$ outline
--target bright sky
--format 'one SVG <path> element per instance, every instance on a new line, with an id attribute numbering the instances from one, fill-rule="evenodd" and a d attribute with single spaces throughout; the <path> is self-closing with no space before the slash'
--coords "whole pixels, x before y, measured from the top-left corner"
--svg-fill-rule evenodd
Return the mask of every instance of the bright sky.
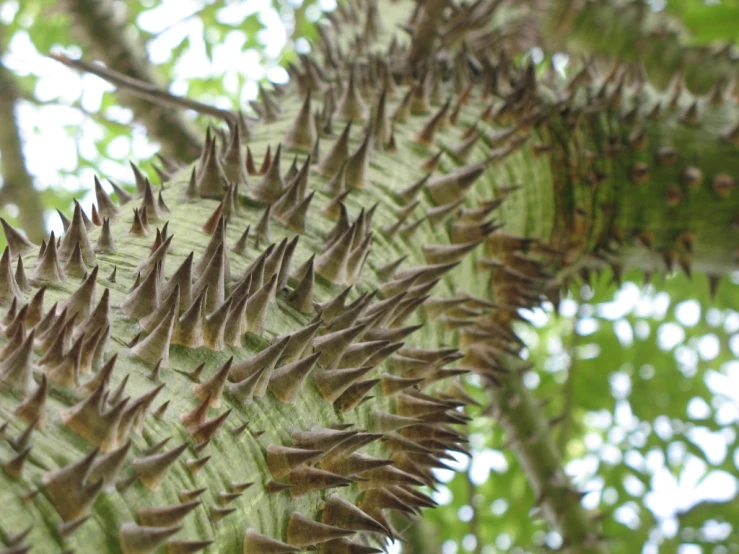
<path id="1" fill-rule="evenodd" d="M 113 88 L 97 77 L 80 74 L 38 53 L 26 34 L 17 33 L 3 62 L 19 74 L 38 74 L 37 99 L 50 105 L 36 106 L 25 103 L 17 108 L 28 165 L 38 187 L 55 186 L 92 189 L 93 170 L 84 168 L 74 177 L 60 177 L 60 172 L 77 166 L 77 151 L 92 159 L 97 158 L 96 141 L 103 137 L 100 127 L 82 111 L 94 113 L 100 109 L 102 93 Z M 671 538 L 677 530 L 676 513 L 706 499 L 727 500 L 737 495 L 737 478 L 722 471 L 710 471 L 702 460 L 680 448 L 670 449 L 669 458 L 683 460 L 683 468 L 676 479 L 668 469 L 662 453 L 653 450 L 645 458 L 635 449 L 624 451 L 616 447 L 627 436 L 637 444 L 651 430 L 634 418 L 627 397 L 632 382 L 625 373 L 613 373 L 612 392 L 619 399 L 615 413 L 593 413 L 588 422 L 592 429 L 585 441 L 589 451 L 581 460 L 568 464 L 566 471 L 581 489 L 595 491 L 584 498 L 584 504 L 592 509 L 601 502 L 615 502 L 615 491 L 607 489 L 595 474 L 599 462 L 617 463 L 624 459 L 632 468 L 646 468 L 652 476 L 650 491 L 646 494 L 646 504 L 660 522 L 660 533 Z M 187 36 L 192 45 L 175 69 L 171 92 L 184 93 L 189 76 L 224 75 L 223 86 L 231 95 L 240 97 L 243 106 L 257 95 L 254 81 L 264 77 L 283 82 L 287 75 L 279 66 L 263 67 L 256 51 L 241 52 L 244 36 L 237 32 L 228 34 L 224 43 L 215 49 L 212 63 L 206 56 L 202 36 L 202 24 L 193 16 L 202 2 L 194 0 L 163 0 L 136 22 L 145 31 L 162 34 L 149 44 L 149 54 L 154 63 L 168 60 L 172 48 Z M 689 436 L 715 463 L 731 455 L 739 468 L 739 455 L 728 452 L 739 416 L 739 361 L 724 372 L 710 372 L 707 385 L 724 399 L 716 415 L 726 427 L 725 432 L 713 433 L 697 426 Z M 223 22 L 240 22 L 250 13 L 260 12 L 265 28 L 261 33 L 268 58 L 276 58 L 286 43 L 290 22 L 273 9 L 269 0 L 251 0 L 231 3 L 218 14 Z M 125 184 L 133 181 L 126 161 L 148 159 L 158 147 L 147 139 L 141 126 L 133 124 L 130 137 L 120 137 L 111 143 L 106 154 L 122 162 L 100 161 L 100 172 Z M 599 315 L 617 321 L 632 310 L 643 316 L 664 314 L 670 299 L 664 292 L 651 297 L 632 284 L 627 284 L 610 304 L 601 306 Z M 501 451 L 478 449 L 471 460 L 459 457 L 455 466 L 461 471 L 468 471 L 473 482 L 481 484 L 491 472 L 505 472 L 509 467 Z M 718 355 L 718 340 L 705 337 L 695 350 L 684 348 L 677 356 L 682 367 L 695 366 L 697 356 L 710 360 Z M 684 333 L 678 324 L 664 324 L 658 330 L 660 344 L 666 347 L 683 342 Z M 691 301 L 681 303 L 677 317 L 682 325 L 693 326 L 701 316 L 699 303 Z M 635 510 L 626 504 L 613 515 L 626 525 L 639 524 Z M 467 537 L 462 544 L 444 543 L 443 554 L 474 550 L 474 538 Z M 616 323 L 616 333 L 623 344 L 628 345 L 639 330 Z M 125 124 L 132 123 L 129 110 L 118 108 L 106 111 L 107 117 Z M 739 314 L 719 314 L 724 326 L 733 333 L 739 330 Z M 673 432 L 669 421 L 655 421 L 652 431 L 666 439 Z M 17 2 L 9 1 L 0 6 L 0 19 L 7 21 L 15 13 Z M 548 314 L 539 309 L 527 314 L 536 327 L 545 324 Z M 434 496 L 442 505 L 452 501 L 449 489 L 442 485 Z M 692 403 L 689 416 L 703 415 L 709 408 L 703 401 Z M 598 320 L 585 318 L 579 322 L 583 335 L 593 331 Z M 497 514 L 509 509 L 506 500 L 498 499 L 488 508 Z M 635 479 L 625 484 L 634 495 L 643 493 L 643 484 Z M 239 92 L 236 71 L 242 71 L 252 80 Z M 562 308 L 565 315 L 574 315 L 577 305 L 565 299 Z M 62 231 L 56 214 L 48 218 L 49 230 Z M 717 537 L 727 532 L 726 526 L 717 525 L 707 531 Z M 457 514 L 465 522 L 472 516 L 468 505 Z M 644 546 L 643 554 L 658 553 L 656 542 Z M 212 99 L 216 104 L 233 109 L 227 97 Z M 554 357 L 563 352 L 561 341 L 550 346 Z M 559 538 L 550 532 L 546 543 L 556 548 Z M 454 476 L 447 470 L 436 473 L 446 483 Z M 506 549 L 511 540 L 501 536 L 496 548 Z M 322 9 L 333 9 L 334 0 L 321 0 Z M 679 554 L 695 554 L 701 550 L 686 547 Z M 88 193 L 82 204 L 89 209 L 93 197 Z M 739 339 L 729 345 L 739 357 Z M 78 57 L 80 51 L 72 48 L 67 54 Z M 401 549 L 396 543 L 389 551 L 397 554 Z M 484 554 L 498 551 L 492 545 Z M 309 18 L 319 16 L 317 9 Z"/>

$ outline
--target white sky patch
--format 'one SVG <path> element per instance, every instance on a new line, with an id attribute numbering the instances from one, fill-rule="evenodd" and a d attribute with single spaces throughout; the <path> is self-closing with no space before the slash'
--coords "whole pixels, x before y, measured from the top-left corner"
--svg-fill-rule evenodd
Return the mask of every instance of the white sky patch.
<path id="1" fill-rule="evenodd" d="M 708 429 L 704 427 L 695 427 L 687 431 L 687 437 L 703 451 L 708 462 L 714 465 L 722 464 L 727 455 L 728 446 L 723 436 L 720 432 L 712 432 Z"/>
<path id="2" fill-rule="evenodd" d="M 611 386 L 611 394 L 616 398 L 621 399 L 625 398 L 630 394 L 631 388 L 631 379 L 627 374 L 620 372 L 615 372 L 610 375 L 609 379 Z"/>
<path id="3" fill-rule="evenodd" d="M 606 319 L 614 320 L 622 318 L 632 311 L 636 307 L 641 295 L 641 290 L 633 282 L 626 282 L 617 292 L 612 302 L 603 303 L 598 305 L 597 310 L 599 316 Z"/>
<path id="4" fill-rule="evenodd" d="M 690 419 L 705 419 L 709 417 L 711 413 L 711 409 L 707 402 L 703 398 L 697 397 L 693 397 L 688 403 L 687 410 L 687 414 Z"/>
<path id="5" fill-rule="evenodd" d="M 698 338 L 697 346 L 697 350 L 700 357 L 705 361 L 709 361 L 715 359 L 719 354 L 721 349 L 718 336 L 714 334 L 708 334 Z"/>
<path id="6" fill-rule="evenodd" d="M 667 351 L 671 350 L 681 343 L 685 340 L 685 333 L 682 327 L 675 323 L 669 322 L 659 326 L 657 330 L 657 341 L 660 348 Z"/>
<path id="7" fill-rule="evenodd" d="M 633 502 L 628 502 L 615 510 L 614 515 L 614 519 L 619 522 L 634 530 L 638 529 L 640 525 L 640 519 L 638 516 L 639 507 Z"/>
<path id="8" fill-rule="evenodd" d="M 614 322 L 613 326 L 613 330 L 622 346 L 627 347 L 632 346 L 634 338 L 634 334 L 631 326 L 629 322 L 625 319 L 619 319 Z"/>
<path id="9" fill-rule="evenodd" d="M 509 467 L 504 455 L 501 451 L 490 449 L 485 449 L 481 451 L 474 452 L 469 469 L 469 477 L 472 483 L 478 486 L 483 485 L 489 477 L 491 471 L 498 473 L 504 473 L 508 471 Z"/>
<path id="10" fill-rule="evenodd" d="M 722 322 L 724 318 L 721 310 L 711 307 L 706 312 L 706 320 L 709 325 L 713 327 L 718 327 Z"/>
<path id="11" fill-rule="evenodd" d="M 568 54 L 560 52 L 556 52 L 552 57 L 552 65 L 557 72 L 563 77 L 566 75 L 566 70 L 569 63 L 570 58 Z"/>
<path id="12" fill-rule="evenodd" d="M 400 541 L 391 542 L 389 539 L 386 542 L 386 548 L 387 554 L 400 554 L 402 551 L 402 547 Z"/>
<path id="13" fill-rule="evenodd" d="M 462 505 L 458 510 L 457 515 L 460 520 L 464 522 L 470 522 L 474 514 L 473 508 L 469 505 Z"/>
<path id="14" fill-rule="evenodd" d="M 436 491 L 433 491 L 431 495 L 433 500 L 437 503 L 441 505 L 445 505 L 449 504 L 453 500 L 453 496 L 449 488 L 444 485 L 438 485 Z"/>
<path id="15" fill-rule="evenodd" d="M 578 319 L 575 325 L 575 329 L 577 333 L 582 336 L 586 336 L 595 333 L 599 329 L 600 325 L 597 319 L 589 317 L 584 317 Z"/>
<path id="16" fill-rule="evenodd" d="M 687 327 L 693 327 L 700 321 L 701 315 L 701 305 L 695 300 L 688 300 L 675 305 L 675 315 L 680 324 Z"/>
<path id="17" fill-rule="evenodd" d="M 559 311 L 562 316 L 566 318 L 572 318 L 577 314 L 578 304 L 574 299 L 565 298 L 560 302 Z"/>

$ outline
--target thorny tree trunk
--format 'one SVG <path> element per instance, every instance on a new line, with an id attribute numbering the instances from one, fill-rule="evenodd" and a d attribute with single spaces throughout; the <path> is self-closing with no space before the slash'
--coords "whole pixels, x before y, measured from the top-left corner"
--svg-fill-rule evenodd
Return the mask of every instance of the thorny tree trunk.
<path id="1" fill-rule="evenodd" d="M 118 210 L 99 187 L 97 214 L 90 226 L 95 254 L 80 209 L 59 245 L 51 237 L 43 254 L 10 232 L 11 248 L 0 262 L 0 300 L 26 302 L 47 281 L 44 320 L 38 302 L 12 308 L 3 325 L 9 341 L 0 366 L 10 438 L 0 496 L 11 517 L 2 529 L 10 537 L 36 522 L 26 540 L 37 547 L 145 552 L 167 540 L 175 553 L 205 548 L 256 553 L 292 552 L 314 544 L 323 552 L 372 552 L 359 543 L 395 534 L 385 512 L 412 510 L 433 505 L 411 485 L 433 483 L 432 471 L 448 450 L 464 451 L 464 418 L 457 410 L 469 401 L 459 377 L 473 371 L 489 383 L 491 400 L 550 523 L 573 553 L 607 552 L 598 522 L 584 510 L 562 471 L 559 453 L 538 404 L 521 381 L 520 342 L 512 330 L 519 309 L 556 295 L 564 280 L 605 266 L 706 272 L 712 279 L 736 268 L 737 228 L 735 99 L 723 93 L 697 98 L 682 88 L 659 92 L 627 66 L 604 76 L 583 72 L 569 82 L 510 62 L 506 16 L 493 1 L 471 4 L 451 12 L 431 3 L 413 13 L 409 4 L 366 1 L 344 5 L 332 16 L 316 53 L 291 70 L 291 85 L 263 93 L 245 155 L 240 141 L 247 131 L 232 121 L 226 141 L 208 140 L 196 167 L 174 173 L 158 194 L 144 179 L 137 182 L 137 208 Z M 22 293 L 26 278 L 13 278 L 9 261 L 22 253 L 32 290 Z M 392 36 L 398 22 L 409 22 L 410 41 Z M 46 430 L 37 421 L 40 396 L 46 401 Z M 94 311 L 95 282 L 108 289 Z M 22 355 L 36 345 L 36 363 Z M 352 453 L 366 442 L 368 456 Z M 345 304 L 342 289 L 354 285 Z M 357 530 L 353 543 L 340 538 Z M 216 542 L 183 545 L 180 540 Z M 110 470 L 111 456 L 122 462 Z"/>

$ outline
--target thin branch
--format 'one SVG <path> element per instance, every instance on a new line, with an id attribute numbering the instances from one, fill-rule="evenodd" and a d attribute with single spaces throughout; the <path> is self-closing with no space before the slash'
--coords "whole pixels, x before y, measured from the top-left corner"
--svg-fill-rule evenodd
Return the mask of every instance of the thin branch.
<path id="1" fill-rule="evenodd" d="M 112 70 L 137 82 L 145 84 L 156 90 L 166 89 L 167 85 L 150 62 L 145 51 L 135 38 L 123 12 L 121 3 L 110 0 L 69 0 L 66 4 L 75 21 L 75 27 L 99 58 Z M 192 160 L 198 156 L 202 145 L 199 130 L 173 105 L 152 104 L 147 98 L 125 95 L 121 95 L 121 102 L 131 108 L 138 120 L 144 124 L 151 135 L 162 144 L 164 150 L 169 155 L 182 160 Z M 120 87 L 127 92 L 132 92 L 130 87 Z"/>
<path id="2" fill-rule="evenodd" d="M 91 63 L 80 59 L 75 60 L 60 54 L 50 54 L 50 57 L 69 67 L 85 72 L 93 74 L 107 81 L 115 86 L 120 90 L 133 94 L 150 102 L 156 103 L 164 106 L 171 105 L 186 109 L 190 109 L 202 114 L 220 118 L 228 122 L 237 116 L 232 111 L 224 110 L 187 98 L 174 95 L 151 84 L 128 76 L 99 64 Z"/>
<path id="3" fill-rule="evenodd" d="M 575 396 L 575 379 L 577 371 L 578 363 L 577 347 L 579 343 L 579 335 L 576 331 L 576 328 L 573 328 L 567 349 L 570 360 L 568 371 L 567 379 L 563 388 L 564 403 L 562 416 L 557 443 L 561 455 L 564 456 L 565 449 L 567 444 L 573 408 L 575 404 L 574 394 Z"/>

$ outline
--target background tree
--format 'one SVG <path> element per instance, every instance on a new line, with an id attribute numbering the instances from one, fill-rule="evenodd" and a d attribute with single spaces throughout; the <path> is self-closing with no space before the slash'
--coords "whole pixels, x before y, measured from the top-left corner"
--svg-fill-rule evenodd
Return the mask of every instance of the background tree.
<path id="1" fill-rule="evenodd" d="M 569 472 L 589 494 L 581 499 L 574 493 L 565 502 L 547 495 L 561 484 L 552 482 L 543 490 L 530 468 L 523 472 L 510 453 L 510 447 L 521 442 L 520 429 L 495 426 L 493 422 L 512 394 L 504 387 L 493 394 L 494 404 L 480 386 L 486 378 L 468 377 L 468 390 L 481 405 L 478 412 L 470 408 L 473 454 L 468 473 L 458 475 L 434 497 L 447 508 L 423 513 L 426 522 L 438 522 L 439 538 L 457 541 L 463 550 L 480 551 L 531 548 L 532 543 L 555 549 L 564 540 L 565 546 L 633 552 L 637 546 L 647 543 L 673 549 L 684 543 L 697 543 L 707 548 L 736 546 L 735 518 L 727 507 L 735 495 L 734 462 L 728 455 L 719 456 L 713 451 L 720 442 L 728 452 L 736 440 L 726 430 L 731 418 L 717 386 L 722 374 L 731 375 L 730 355 L 733 336 L 732 288 L 729 282 L 721 286 L 715 311 L 700 310 L 700 324 L 688 325 L 693 341 L 686 337 L 676 343 L 680 331 L 668 326 L 671 318 L 683 324 L 681 304 L 674 302 L 673 307 L 657 308 L 650 324 L 665 331 L 644 332 L 645 317 L 637 313 L 625 318 L 599 314 L 599 305 L 605 304 L 614 291 L 605 284 L 612 277 L 619 281 L 623 263 L 661 271 L 661 263 L 681 265 L 690 271 L 695 263 L 688 248 L 677 249 L 658 236 L 654 255 L 646 261 L 642 251 L 613 262 L 616 273 L 598 281 L 593 288 L 599 296 L 573 311 L 579 316 L 545 322 L 537 311 L 540 324 L 535 335 L 528 327 L 515 328 L 529 346 L 525 352 L 536 370 L 523 373 L 523 385 L 541 401 L 550 400 L 539 413 L 529 413 L 537 423 L 545 416 L 554 422 L 546 441 L 522 437 L 535 445 L 545 442 L 556 446 Z M 658 38 L 670 47 L 670 64 L 655 63 L 656 53 L 640 51 L 647 73 L 659 84 L 673 83 L 664 95 L 668 100 L 675 97 L 675 70 L 682 69 L 692 91 L 706 93 L 717 83 L 722 96 L 733 72 L 732 49 L 685 48 L 686 31 L 665 34 L 653 26 L 648 7 L 630 6 L 637 14 L 615 19 L 612 4 L 604 4 L 600 13 L 596 4 L 568 19 L 558 19 L 550 36 L 546 20 L 534 19 L 543 40 L 542 45 L 557 44 L 566 51 L 597 54 L 590 62 L 594 96 L 601 79 L 607 79 L 615 55 L 628 63 L 638 59 L 628 49 L 629 45 L 645 43 L 655 51 Z M 703 219 L 714 204 L 685 201 L 685 188 L 670 189 L 665 170 L 637 158 L 636 162 L 650 166 L 640 171 L 655 171 L 651 180 L 661 187 L 641 195 L 640 201 L 660 206 L 650 215 L 657 218 L 646 222 L 660 229 L 668 229 L 671 242 L 679 230 L 667 222 L 671 217 L 682 224 L 685 214 L 698 214 L 697 219 Z M 669 527 L 675 522 L 660 511 L 664 507 L 650 500 L 666 478 L 665 471 L 680 475 L 699 475 L 722 480 L 706 498 L 680 506 L 680 532 Z M 178 122 L 166 121 L 161 108 L 139 101 L 132 105 L 133 116 L 143 123 L 167 153 L 187 151 L 188 145 L 170 144 L 176 140 L 197 144 L 197 134 L 184 128 L 204 124 L 168 107 L 165 111 Z M 657 128 L 654 136 L 678 143 L 680 155 L 692 151 L 695 160 L 718 159 L 730 150 L 705 151 L 692 146 L 706 129 L 711 137 L 732 129 L 720 109 L 721 121 L 703 121 L 699 130 L 683 117 L 691 111 L 690 95 L 686 92 L 672 121 L 682 119 L 688 128 Z M 604 513 L 603 532 L 609 541 L 585 528 L 586 547 L 568 544 L 568 531 L 583 539 L 583 528 L 560 527 L 561 536 L 549 531 L 554 523 L 529 517 L 529 505 L 535 501 L 554 513 L 554 517 L 572 516 L 580 502 L 589 509 L 598 508 Z M 598 252 L 599 258 L 580 258 L 581 253 L 589 253 L 603 237 L 603 221 L 596 218 L 590 230 L 575 219 L 558 222 L 566 227 L 566 237 L 582 235 L 585 244 L 555 244 L 555 251 L 566 247 L 578 261 L 581 277 L 589 281 L 591 271 L 602 269 L 608 249 Z M 110 50 L 122 56 L 106 57 L 105 35 L 91 38 L 97 49 L 88 55 L 101 57 L 111 68 L 154 84 L 157 78 L 141 54 L 132 55 L 146 36 Z M 96 2 L 93 9 L 71 3 L 70 10 L 79 16 L 69 19 L 64 12 L 54 11 L 51 24 L 43 18 L 35 18 L 33 25 L 58 29 L 57 44 L 71 46 L 70 22 L 74 20 L 79 37 L 104 26 L 80 17 L 111 13 L 111 5 Z M 704 260 L 698 251 L 698 264 L 715 278 L 731 266 L 715 261 L 730 252 L 734 235 L 720 235 L 712 230 L 720 228 L 737 208 L 728 194 L 713 227 L 707 224 L 708 243 Z M 246 29 L 245 48 L 254 45 L 259 18 L 250 16 L 237 23 L 225 24 L 218 20 L 220 7 L 209 4 L 188 17 L 205 22 L 206 49 L 222 41 L 225 33 Z M 241 81 L 229 98 L 224 96 L 219 75 L 189 82 L 187 94 L 234 111 L 244 104 L 244 85 Z M 109 147 L 127 128 L 99 113 L 86 115 L 99 122 L 106 131 L 95 150 L 79 157 L 79 166 L 68 170 L 72 175 L 88 164 L 100 168 L 101 158 L 112 157 Z M 632 177 L 636 163 L 622 162 L 623 166 L 605 161 L 586 176 L 592 180 L 618 180 L 614 174 Z M 659 283 L 660 293 L 669 292 L 675 300 L 695 295 L 692 287 L 677 279 Z M 508 222 L 507 231 L 526 232 L 510 220 L 522 204 L 514 192 L 505 205 L 514 205 L 500 220 Z M 173 70 L 179 57 L 190 49 L 184 38 L 173 51 L 172 59 L 158 67 L 162 74 Z M 695 59 L 715 59 L 718 55 L 726 57 L 721 63 L 710 63 L 711 74 L 694 77 Z M 15 15 L 9 28 L 22 28 L 23 15 L 44 8 L 28 2 Z M 658 367 L 668 371 L 678 362 L 682 377 L 658 381 Z M 594 21 L 634 21 L 641 24 L 596 26 L 611 32 L 593 34 Z M 601 121 L 593 121 L 587 132 L 605 132 L 613 122 L 610 114 Z M 694 5 L 686 20 L 688 29 L 696 18 L 707 16 L 711 9 L 697 10 Z M 697 38 L 720 39 L 723 35 L 705 30 L 712 26 L 701 24 Z M 132 3 L 129 22 L 146 15 L 146 7 Z M 601 89 L 610 103 L 620 83 L 616 80 Z M 528 48 L 538 44 L 523 32 L 517 38 Z M 664 202 L 674 202 L 684 212 L 664 211 Z M 555 58 L 546 56 L 538 70 L 542 75 Z M 36 28 L 28 35 L 49 42 L 49 33 L 41 34 Z M 651 460 L 661 452 L 668 461 L 666 468 Z M 710 182 L 715 194 L 723 195 L 722 183 Z M 108 92 L 101 107 L 118 102 Z M 509 169 L 515 181 L 522 181 L 523 172 Z M 301 6 L 298 16 L 310 14 L 310 4 Z M 439 139 L 449 151 L 453 143 L 451 137 Z M 711 341 L 720 343 L 719 352 L 711 356 Z M 543 167 L 536 166 L 527 177 L 540 176 Z M 496 468 L 485 480 L 484 464 Z M 504 193 L 503 182 L 493 178 L 494 186 Z M 572 57 L 570 75 L 580 68 Z M 522 30 L 532 21 L 525 17 L 520 20 Z M 122 31 L 108 34 L 118 39 L 127 35 Z M 701 298 L 703 307 L 709 304 L 707 291 Z M 685 3 L 670 6 L 685 13 Z M 416 551 L 429 551 L 428 541 Z M 455 321 L 446 321 L 447 329 L 454 329 Z M 628 356 L 633 358 L 630 362 L 614 363 Z M 636 41 L 624 32 L 639 33 Z M 599 138 L 584 134 L 585 142 Z M 528 492 L 530 479 L 536 494 Z M 568 259 L 567 273 L 574 273 Z M 506 168 L 515 167 L 516 163 L 506 162 Z M 641 242 L 649 242 L 649 235 L 644 235 Z M 635 292 L 632 284 L 623 290 Z M 634 329 L 629 340 L 627 327 Z M 528 454 L 521 453 L 525 466 Z M 118 176 L 110 165 L 113 178 Z M 727 168 L 729 178 L 735 173 Z M 130 121 L 128 113 L 122 122 Z"/>
<path id="2" fill-rule="evenodd" d="M 2 135 L 0 137 L 0 154 L 2 158 L 2 178 L 3 184 L 1 202 L 3 206 L 10 204 L 24 208 L 17 211 L 23 228 L 33 240 L 38 240 L 45 236 L 45 228 L 40 194 L 33 185 L 33 181 L 27 170 L 16 118 L 15 109 L 19 99 L 16 83 L 13 74 L 0 64 L 0 93 L 3 111 L 2 120 L 4 122 Z"/>

